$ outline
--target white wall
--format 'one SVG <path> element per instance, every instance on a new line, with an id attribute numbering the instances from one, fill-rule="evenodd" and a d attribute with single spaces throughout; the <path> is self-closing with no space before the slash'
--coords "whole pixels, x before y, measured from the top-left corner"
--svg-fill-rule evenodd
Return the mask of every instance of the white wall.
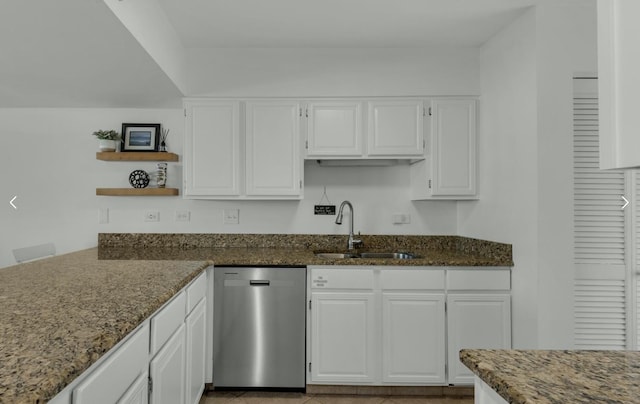
<path id="1" fill-rule="evenodd" d="M 484 45 L 481 56 L 481 92 L 480 185 L 483 197 L 479 202 L 459 205 L 458 234 L 512 243 L 514 252 L 513 295 L 514 346 L 518 348 L 569 348 L 573 345 L 572 164 L 572 78 L 575 74 L 596 71 L 595 5 L 593 1 L 585 1 L 569 6 L 544 4 L 532 9 Z"/>
<path id="2" fill-rule="evenodd" d="M 479 154 L 479 186 L 482 198 L 477 202 L 461 203 L 459 207 L 458 228 L 461 235 L 509 243 L 513 244 L 513 258 L 515 265 L 512 275 L 513 301 L 513 345 L 519 348 L 535 348 L 537 344 L 537 239 L 538 216 L 537 203 L 538 182 L 537 175 L 536 66 L 536 30 L 535 11 L 530 10 L 484 45 L 481 56 L 481 82 Z"/>
<path id="3" fill-rule="evenodd" d="M 189 79 L 189 95 L 238 96 L 334 96 L 473 95 L 479 94 L 478 66 L 478 48 L 447 49 L 439 48 L 413 48 L 333 49 L 317 48 L 309 49 L 269 48 L 265 49 L 192 49 L 188 51 Z"/>
<path id="4" fill-rule="evenodd" d="M 537 7 L 538 77 L 538 227 L 538 265 L 538 290 L 539 312 L 538 347 L 545 349 L 571 348 L 573 344 L 573 281 L 574 277 L 573 250 L 573 76 L 587 72 L 595 73 L 597 69 L 597 54 L 596 7 L 595 0 L 585 0 L 570 6 L 546 4 Z"/>

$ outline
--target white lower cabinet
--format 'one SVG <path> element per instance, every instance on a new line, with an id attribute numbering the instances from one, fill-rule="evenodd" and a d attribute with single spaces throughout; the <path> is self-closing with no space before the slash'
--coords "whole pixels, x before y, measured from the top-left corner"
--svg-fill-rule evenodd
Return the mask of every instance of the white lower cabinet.
<path id="1" fill-rule="evenodd" d="M 128 393 L 131 387 L 147 369 L 149 348 L 149 324 L 145 323 L 122 343 L 93 371 L 79 383 L 73 391 L 72 400 L 74 404 L 95 403 L 115 403 Z"/>
<path id="2" fill-rule="evenodd" d="M 164 345 L 152 360 L 149 367 L 152 382 L 151 384 L 150 403 L 155 404 L 183 404 L 185 399 L 185 325 L 181 324 L 178 329 Z"/>
<path id="3" fill-rule="evenodd" d="M 459 359 L 459 351 L 466 348 L 471 349 L 511 349 L 511 299 L 509 291 L 510 287 L 510 270 L 486 270 L 470 269 L 449 271 L 447 280 L 450 291 L 447 296 L 447 307 L 448 360 L 449 366 L 448 383 L 458 385 L 472 385 L 474 381 L 474 375 Z"/>
<path id="4" fill-rule="evenodd" d="M 186 318 L 186 384 L 185 382 L 186 393 L 185 404 L 198 404 L 204 390 L 205 380 L 205 353 L 206 333 L 205 329 L 206 323 L 206 302 L 203 298 Z"/>
<path id="5" fill-rule="evenodd" d="M 148 381 L 149 375 L 146 371 L 139 376 L 131 387 L 127 391 L 120 400 L 118 400 L 117 404 L 148 404 L 148 396 L 149 386 Z"/>
<path id="6" fill-rule="evenodd" d="M 334 293 L 320 292 L 312 293 L 313 322 L 312 327 L 312 355 L 313 361 L 311 369 L 313 381 L 322 382 L 374 382 L 374 336 L 375 332 L 374 303 L 373 291 L 360 293 L 354 292 Z"/>
<path id="7" fill-rule="evenodd" d="M 445 297 L 443 293 L 438 294 L 418 293 L 383 293 L 383 316 L 382 320 L 383 330 L 383 382 L 396 383 L 406 383 L 435 384 L 444 383 L 446 379 L 445 370 L 445 314 L 444 307 Z"/>
<path id="8" fill-rule="evenodd" d="M 310 384 L 357 384 L 380 385 L 443 384 L 446 380 L 445 368 L 446 354 L 445 344 L 444 271 L 420 268 L 405 269 L 357 268 L 312 268 L 309 272 L 311 277 L 310 340 Z"/>
<path id="9" fill-rule="evenodd" d="M 465 348 L 511 348 L 510 291 L 510 268 L 394 267 L 335 267 L 309 267 L 309 290 L 310 296 L 308 344 L 309 365 L 308 384 L 383 385 L 473 385 L 473 375 L 458 359 L 459 350 Z"/>

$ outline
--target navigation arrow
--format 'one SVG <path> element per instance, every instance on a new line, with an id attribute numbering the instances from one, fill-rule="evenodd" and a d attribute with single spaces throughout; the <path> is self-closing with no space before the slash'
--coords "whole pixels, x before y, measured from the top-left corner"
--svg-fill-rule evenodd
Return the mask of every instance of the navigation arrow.
<path id="1" fill-rule="evenodd" d="M 624 210 L 629 203 L 629 202 L 625 197 L 624 195 L 621 195 L 621 199 L 625 202 L 623 206 L 622 205 L 621 210 Z"/>
<path id="2" fill-rule="evenodd" d="M 10 201 L 9 203 L 13 208 L 17 210 L 17 206 L 13 203 L 17 197 L 18 196 L 14 196 Z"/>

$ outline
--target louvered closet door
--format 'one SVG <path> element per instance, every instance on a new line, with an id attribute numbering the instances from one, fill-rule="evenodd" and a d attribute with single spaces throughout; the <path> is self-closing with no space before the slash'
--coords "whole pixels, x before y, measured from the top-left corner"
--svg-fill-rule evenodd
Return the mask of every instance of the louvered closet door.
<path id="1" fill-rule="evenodd" d="M 603 171 L 599 169 L 598 103 L 596 91 L 589 94 L 589 88 L 597 89 L 596 79 L 586 83 L 576 83 L 576 94 L 574 100 L 574 252 L 575 274 L 574 293 L 575 349 L 625 349 L 627 345 L 626 277 L 627 271 L 627 217 L 621 206 L 621 195 L 625 195 L 625 173 L 621 171 Z M 587 84 L 587 91 L 579 86 Z"/>

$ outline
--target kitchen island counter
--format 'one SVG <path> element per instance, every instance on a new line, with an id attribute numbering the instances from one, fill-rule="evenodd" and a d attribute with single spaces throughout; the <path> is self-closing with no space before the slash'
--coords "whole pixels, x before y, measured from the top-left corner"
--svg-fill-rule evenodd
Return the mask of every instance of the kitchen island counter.
<path id="1" fill-rule="evenodd" d="M 534 403 L 538 404 L 605 403 L 630 404 L 640 402 L 640 351 L 582 351 L 560 350 L 489 350 L 465 349 L 460 352 L 460 359 L 480 379 L 507 402 L 517 404 Z"/>
<path id="2" fill-rule="evenodd" d="M 97 248 L 81 251 L 0 269 L 0 391 L 0 403 L 42 403 L 52 398 L 172 297 L 209 265 L 206 260 L 192 261 L 99 261 Z"/>

